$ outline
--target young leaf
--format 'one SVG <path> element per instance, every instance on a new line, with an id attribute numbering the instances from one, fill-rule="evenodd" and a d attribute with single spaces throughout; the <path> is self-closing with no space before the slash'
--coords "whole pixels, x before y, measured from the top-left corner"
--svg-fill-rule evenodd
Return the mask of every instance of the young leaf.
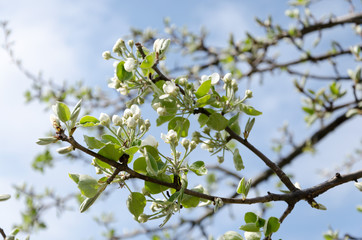
<path id="1" fill-rule="evenodd" d="M 127 207 L 132 214 L 134 215 L 135 219 L 138 219 L 138 216 L 143 213 L 144 208 L 146 205 L 146 200 L 145 196 L 141 193 L 137 192 L 132 192 L 129 196 L 127 200 Z"/>
<path id="2" fill-rule="evenodd" d="M 156 161 L 152 155 L 153 154 L 151 154 L 147 152 L 147 148 L 144 148 L 145 153 L 145 157 L 147 168 L 146 166 L 147 173 L 151 175 L 152 176 L 157 176 L 158 174 L 158 166 Z"/>
<path id="3" fill-rule="evenodd" d="M 92 116 L 87 116 L 89 115 L 82 117 L 79 122 L 79 126 L 80 125 L 83 127 L 91 127 L 99 125 L 100 121 L 96 118 Z"/>
<path id="4" fill-rule="evenodd" d="M 79 178 L 78 187 L 81 191 L 82 194 L 88 198 L 90 198 L 94 197 L 97 193 L 98 192 L 97 190 L 99 186 L 98 183 L 98 181 L 90 176 L 82 174 L 78 176 L 80 177 Z"/>
<path id="5" fill-rule="evenodd" d="M 145 187 L 146 191 L 150 192 L 152 194 L 157 194 L 162 192 L 168 189 L 168 187 L 167 186 L 163 186 L 158 184 L 146 181 L 145 182 Z M 162 181 L 163 181 L 167 182 L 172 183 L 172 177 L 166 174 L 159 174 L 156 178 Z"/>
<path id="6" fill-rule="evenodd" d="M 280 224 L 278 218 L 274 217 L 270 217 L 267 221 L 264 227 L 264 232 L 265 236 L 270 236 L 272 233 L 277 232 L 280 226 Z"/>
<path id="7" fill-rule="evenodd" d="M 147 55 L 145 59 L 142 62 L 140 66 L 141 68 L 146 69 L 151 68 L 154 64 L 156 60 L 155 54 L 153 51 L 151 54 Z"/>
<path id="8" fill-rule="evenodd" d="M 80 207 L 80 211 L 81 213 L 87 211 L 85 210 L 89 209 L 89 207 L 93 205 L 93 204 L 105 189 L 107 185 L 108 184 L 103 184 L 98 190 L 96 194 L 96 195 L 91 198 L 87 198 L 81 203 Z"/>
<path id="9" fill-rule="evenodd" d="M 64 123 L 71 119 L 70 118 L 71 114 L 69 109 L 67 105 L 61 102 L 57 102 L 56 105 L 56 113 L 60 121 L 64 122 Z"/>
<path id="10" fill-rule="evenodd" d="M 207 174 L 207 170 L 205 166 L 205 163 L 202 161 L 197 161 L 193 163 L 189 166 L 189 169 L 199 176 L 201 176 Z"/>
<path id="11" fill-rule="evenodd" d="M 187 118 L 179 117 L 175 117 L 169 122 L 168 126 L 168 130 L 169 130 L 173 129 L 178 135 L 180 137 L 186 137 L 188 136 L 188 132 L 190 125 L 190 123 L 188 119 Z"/>
<path id="12" fill-rule="evenodd" d="M 209 91 L 211 87 L 211 80 L 207 80 L 203 82 L 199 87 L 195 93 L 196 97 L 199 98 L 200 98 L 206 95 Z"/>
<path id="13" fill-rule="evenodd" d="M 129 80 L 133 77 L 133 73 L 131 72 L 126 71 L 124 67 L 125 61 L 122 61 L 118 63 L 116 71 L 117 78 L 122 82 Z"/>
<path id="14" fill-rule="evenodd" d="M 258 227 L 256 223 L 245 223 L 247 224 L 243 225 L 238 229 L 244 230 L 242 231 L 253 232 L 258 232 L 260 231 L 260 227 Z"/>
<path id="15" fill-rule="evenodd" d="M 123 154 L 123 152 L 121 148 L 117 145 L 111 143 L 107 143 L 103 148 L 99 149 L 101 150 L 97 153 L 109 159 L 116 161 L 118 161 Z"/>
<path id="16" fill-rule="evenodd" d="M 246 223 L 256 223 L 259 217 L 254 213 L 252 212 L 248 212 L 244 215 L 244 219 Z"/>
<path id="17" fill-rule="evenodd" d="M 219 131 L 224 130 L 226 128 L 228 124 L 228 120 L 223 116 L 219 113 L 212 113 L 209 117 L 208 121 L 206 122 L 207 126 L 214 130 Z"/>
<path id="18" fill-rule="evenodd" d="M 146 169 L 147 165 L 146 162 L 145 157 L 141 157 L 139 158 L 138 158 L 134 161 L 133 166 L 133 170 L 139 173 L 143 174 L 147 174 L 147 170 Z"/>
<path id="19" fill-rule="evenodd" d="M 94 137 L 91 137 L 84 135 L 84 140 L 88 147 L 88 148 L 93 149 L 98 149 L 102 148 L 105 144 L 102 142 L 98 140 Z"/>
<path id="20" fill-rule="evenodd" d="M 8 194 L 0 194 L 0 201 L 5 201 L 9 199 L 10 199 L 11 196 Z"/>
<path id="21" fill-rule="evenodd" d="M 253 116 L 257 116 L 262 114 L 263 113 L 253 108 L 252 106 L 246 105 L 242 103 L 241 102 L 239 106 L 240 110 L 241 111 L 249 115 Z"/>
<path id="22" fill-rule="evenodd" d="M 77 184 L 79 183 L 79 180 L 80 174 L 72 174 L 70 173 L 68 174 L 71 179 Z"/>
<path id="23" fill-rule="evenodd" d="M 233 157 L 234 165 L 236 170 L 239 171 L 243 169 L 244 169 L 243 161 L 240 154 L 238 149 L 235 149 L 234 154 L 233 152 Z"/>

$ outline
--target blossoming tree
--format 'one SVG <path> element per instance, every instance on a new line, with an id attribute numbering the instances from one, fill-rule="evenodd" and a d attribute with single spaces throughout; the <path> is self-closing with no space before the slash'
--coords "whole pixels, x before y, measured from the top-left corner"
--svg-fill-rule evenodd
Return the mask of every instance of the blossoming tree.
<path id="1" fill-rule="evenodd" d="M 326 207 L 316 198 L 335 187 L 354 181 L 360 191 L 362 186 L 358 181 L 362 176 L 361 170 L 342 174 L 338 173 L 324 182 L 305 189 L 292 182 L 291 178 L 283 168 L 298 156 L 314 148 L 316 144 L 342 124 L 362 113 L 361 87 L 362 83 L 360 66 L 348 71 L 348 75 L 342 75 L 336 70 L 334 75 L 318 75 L 318 73 L 300 72 L 293 67 L 304 62 L 313 63 L 329 60 L 334 67 L 338 63 L 337 56 L 346 55 L 356 62 L 360 61 L 360 43 L 345 48 L 338 44 L 332 44 L 332 49 L 321 55 L 315 55 L 303 46 L 303 41 L 309 33 L 317 32 L 321 35 L 327 29 L 349 23 L 354 24 L 354 34 L 361 35 L 362 14 L 353 12 L 345 16 L 319 20 L 309 11 L 310 1 L 295 1 L 294 5 L 305 11 L 303 17 L 295 7 L 285 13 L 297 21 L 297 25 L 286 30 L 273 23 L 271 18 L 264 20 L 256 19 L 268 35 L 264 38 L 256 38 L 248 34 L 246 38 L 238 43 L 231 36 L 228 48 L 219 50 L 206 46 L 204 33 L 198 35 L 188 32 L 182 32 L 165 22 L 170 38 L 157 38 L 152 34 L 134 31 L 134 40 L 118 40 L 111 51 L 105 51 L 102 58 L 115 61 L 114 74 L 107 86 L 128 97 L 123 113 L 112 114 L 102 113 L 97 117 L 82 112 L 83 104 L 87 110 L 87 97 L 72 106 L 56 95 L 52 96 L 57 101 L 52 107 L 51 123 L 54 129 L 52 136 L 40 138 L 37 143 L 43 145 L 65 142 L 64 146 L 57 149 L 58 154 L 72 155 L 74 151 L 83 152 L 100 177 L 94 178 L 84 173 L 70 173 L 69 176 L 77 186 L 81 195 L 80 213 L 88 210 L 107 189 L 108 185 L 115 184 L 129 191 L 126 204 L 135 221 L 140 224 L 161 218 L 160 228 L 167 227 L 168 221 L 187 209 L 204 208 L 207 212 L 198 219 L 180 221 L 176 228 L 186 224 L 199 227 L 204 236 L 203 221 L 218 212 L 226 205 L 239 204 L 251 205 L 275 202 L 286 202 L 286 209 L 277 216 L 265 216 L 252 211 L 246 212 L 238 230 L 225 232 L 220 238 L 227 240 L 244 238 L 248 240 L 270 239 L 299 202 L 306 202 L 313 208 L 326 211 Z M 306 114 L 305 121 L 310 125 L 320 121 L 321 125 L 312 136 L 308 136 L 301 144 L 290 144 L 292 151 L 274 162 L 249 140 L 257 118 L 262 118 L 262 112 L 252 106 L 253 91 L 239 88 L 239 82 L 246 78 L 280 69 L 296 78 L 295 87 L 305 98 L 302 107 Z M 194 179 L 211 176 L 206 162 L 193 160 L 193 152 L 199 148 L 206 150 L 220 165 L 214 168 L 236 178 L 230 196 L 213 194 L 209 187 L 193 183 Z M 207 55 L 206 63 L 185 68 L 183 74 L 162 67 L 161 63 L 167 60 L 168 48 L 177 45 L 189 55 L 199 51 Z M 267 169 L 254 178 L 247 179 L 241 175 L 245 169 L 240 146 L 244 147 L 264 163 Z M 298 58 L 284 63 L 270 56 L 269 49 L 285 39 L 303 55 Z M 272 190 L 250 197 L 248 193 L 274 174 L 286 189 L 281 193 L 276 193 Z M 155 137 L 149 134 L 150 128 L 166 125 L 169 131 L 161 133 L 161 138 L 169 147 L 170 151 L 162 152 Z M 142 113 L 142 106 L 151 106 L 157 118 L 155 127 Z M 88 129 L 99 129 L 102 133 L 96 137 L 84 135 L 82 143 L 74 134 Z M 326 80 L 327 86 L 320 90 L 307 87 L 307 79 Z M 143 182 L 142 191 L 136 191 L 129 183 L 133 178 Z M 202 71 L 215 66 L 220 71 L 204 76 Z M 338 234 L 332 231 L 324 235 L 326 239 L 339 239 Z M 241 72 L 238 63 L 246 63 L 249 67 L 248 71 Z M 339 83 L 343 80 L 350 81 L 349 91 Z M 286 142 L 277 144 L 274 150 L 279 153 Z M 233 164 L 233 171 L 222 168 L 223 164 Z M 121 239 L 113 231 L 108 239 Z M 240 116 L 248 116 L 246 121 L 240 122 Z M 0 200 L 6 200 L 10 196 L 4 195 Z M 290 132 L 285 129 L 284 133 L 288 137 Z M 335 117 L 337 111 L 342 114 Z"/>

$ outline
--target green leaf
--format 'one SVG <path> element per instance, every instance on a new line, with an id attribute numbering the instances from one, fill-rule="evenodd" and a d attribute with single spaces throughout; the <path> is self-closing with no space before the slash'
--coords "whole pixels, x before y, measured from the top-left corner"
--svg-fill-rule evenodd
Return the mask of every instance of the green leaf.
<path id="1" fill-rule="evenodd" d="M 130 156 L 130 157 L 134 155 L 139 149 L 140 148 L 136 146 L 132 146 L 134 147 L 131 147 L 127 149 L 124 150 L 124 152 Z"/>
<path id="2" fill-rule="evenodd" d="M 141 174 L 147 174 L 147 170 L 146 169 L 147 165 L 146 162 L 145 157 L 142 157 L 138 158 L 134 161 L 133 166 L 133 170 Z"/>
<path id="3" fill-rule="evenodd" d="M 199 87 L 195 93 L 195 96 L 198 98 L 200 98 L 206 95 L 209 91 L 211 87 L 211 80 L 207 80 L 203 82 Z"/>
<path id="4" fill-rule="evenodd" d="M 234 153 L 233 154 L 233 158 L 234 166 L 237 171 L 239 171 L 243 169 L 244 169 L 243 161 L 240 154 L 238 149 L 235 149 Z"/>
<path id="5" fill-rule="evenodd" d="M 313 201 L 311 205 L 312 207 L 320 210 L 327 210 L 327 209 L 324 205 Z"/>
<path id="6" fill-rule="evenodd" d="M 117 78 L 122 82 L 129 80 L 133 77 L 133 73 L 132 72 L 128 72 L 125 70 L 124 65 L 125 61 L 122 61 L 118 63 L 116 71 Z"/>
<path id="7" fill-rule="evenodd" d="M 5 201 L 9 199 L 10 199 L 11 196 L 8 194 L 0 194 L 0 201 Z"/>
<path id="8" fill-rule="evenodd" d="M 243 237 L 238 233 L 234 231 L 230 231 L 226 232 L 224 235 L 223 233 L 222 239 L 225 240 L 243 240 Z"/>
<path id="9" fill-rule="evenodd" d="M 253 116 L 257 116 L 262 114 L 263 113 L 253 108 L 252 106 L 246 105 L 242 103 L 241 102 L 239 106 L 240 110 L 241 111 L 249 115 Z"/>
<path id="10" fill-rule="evenodd" d="M 151 54 L 147 55 L 143 61 L 142 62 L 140 66 L 141 68 L 146 69 L 151 68 L 154 64 L 156 60 L 155 54 L 153 51 Z"/>
<path id="11" fill-rule="evenodd" d="M 155 159 L 151 153 L 148 153 L 147 148 L 144 148 L 145 154 L 146 166 L 147 173 L 151 175 L 152 176 L 157 176 L 159 171 L 157 163 Z"/>
<path id="12" fill-rule="evenodd" d="M 92 116 L 87 116 L 89 115 L 82 117 L 79 122 L 79 124 L 83 127 L 91 127 L 99 125 L 100 121 L 96 118 Z"/>
<path id="13" fill-rule="evenodd" d="M 104 147 L 99 150 L 98 154 L 102 155 L 102 156 L 115 161 L 118 161 L 123 154 L 123 152 L 119 145 L 116 145 L 111 143 L 107 143 Z"/>
<path id="14" fill-rule="evenodd" d="M 201 176 L 207 174 L 207 168 L 205 167 L 205 163 L 202 161 L 197 161 L 193 163 L 189 166 L 189 168 L 190 170 L 199 176 Z"/>
<path id="15" fill-rule="evenodd" d="M 190 208 L 197 207 L 200 201 L 200 198 L 198 197 L 193 196 L 186 194 L 185 193 L 181 202 L 182 205 L 186 208 Z M 200 185 L 190 189 L 192 190 L 201 193 L 203 193 L 203 189 L 201 185 Z"/>
<path id="16" fill-rule="evenodd" d="M 188 132 L 190 125 L 190 123 L 188 119 L 187 118 L 179 117 L 175 117 L 169 122 L 168 126 L 168 130 L 170 130 L 172 129 L 177 133 L 178 137 L 186 137 L 188 136 Z"/>
<path id="17" fill-rule="evenodd" d="M 167 186 L 163 186 L 158 184 L 146 181 L 145 182 L 145 187 L 146 191 L 150 192 L 152 194 L 157 194 L 162 192 L 168 189 L 168 187 Z M 160 175 L 156 177 L 156 179 L 170 183 L 172 183 L 172 177 L 166 174 L 158 174 Z"/>
<path id="18" fill-rule="evenodd" d="M 277 232 L 280 226 L 280 224 L 278 218 L 274 217 L 270 217 L 267 221 L 264 227 L 264 232 L 265 236 L 270 236 L 272 233 Z"/>
<path id="19" fill-rule="evenodd" d="M 146 205 L 146 200 L 145 196 L 141 193 L 137 192 L 132 192 L 129 196 L 127 200 L 127 206 L 129 210 L 134 216 L 137 221 L 138 216 L 143 213 L 144 209 Z"/>
<path id="20" fill-rule="evenodd" d="M 245 190 L 245 184 L 244 186 L 245 182 L 245 178 L 243 177 L 240 181 L 238 185 L 236 193 L 237 192 L 238 194 L 242 194 Z"/>
<path id="21" fill-rule="evenodd" d="M 260 231 L 260 227 L 258 227 L 256 223 L 246 223 L 246 224 L 241 226 L 240 229 L 244 231 L 251 232 L 258 232 Z"/>
<path id="22" fill-rule="evenodd" d="M 219 131 L 223 130 L 227 127 L 228 123 L 228 120 L 223 116 L 219 113 L 215 113 L 217 112 L 210 114 L 208 121 L 206 122 L 207 126 L 214 130 Z"/>
<path id="23" fill-rule="evenodd" d="M 259 217 L 254 213 L 252 212 L 248 212 L 244 215 L 244 219 L 246 223 L 256 223 Z"/>
<path id="24" fill-rule="evenodd" d="M 197 107 L 202 107 L 206 105 L 207 105 L 208 102 L 211 96 L 209 93 L 208 95 L 206 95 L 200 98 L 196 101 L 197 105 Z"/>
<path id="25" fill-rule="evenodd" d="M 64 123 L 71 119 L 70 118 L 71 114 L 69 109 L 67 105 L 61 102 L 57 102 L 56 105 L 56 113 L 60 121 L 64 122 Z"/>
<path id="26" fill-rule="evenodd" d="M 98 149 L 102 148 L 105 144 L 102 142 L 98 140 L 94 137 L 91 137 L 84 135 L 84 140 L 88 147 L 88 148 L 93 149 Z"/>
<path id="27" fill-rule="evenodd" d="M 228 124 L 228 125 L 230 128 L 232 130 L 238 135 L 242 134 L 241 133 L 241 131 L 238 119 L 239 119 L 239 113 L 237 114 L 231 118 L 229 119 Z"/>
<path id="28" fill-rule="evenodd" d="M 121 145 L 121 144 L 117 138 L 111 135 L 108 135 L 106 134 L 101 136 L 102 140 L 102 142 L 107 143 L 113 143 L 117 145 Z"/>
<path id="29" fill-rule="evenodd" d="M 97 190 L 99 186 L 98 183 L 98 181 L 90 176 L 82 174 L 78 176 L 80 177 L 79 178 L 78 187 L 83 195 L 87 197 L 87 198 L 91 198 L 95 196 L 97 194 Z"/>
<path id="30" fill-rule="evenodd" d="M 198 121 L 200 125 L 200 127 L 203 127 L 207 122 L 209 118 L 207 115 L 201 113 L 198 117 Z"/>
<path id="31" fill-rule="evenodd" d="M 171 115 L 167 116 L 160 116 L 156 119 L 156 123 L 158 127 L 159 126 L 166 122 L 167 122 L 174 118 L 175 115 Z"/>
<path id="32" fill-rule="evenodd" d="M 71 179 L 77 184 L 79 183 L 79 179 L 80 175 L 78 174 L 72 174 L 70 173 L 68 174 Z"/>
<path id="33" fill-rule="evenodd" d="M 98 190 L 95 196 L 91 198 L 87 198 L 81 203 L 80 207 L 80 211 L 81 213 L 86 211 L 91 206 L 92 206 L 97 199 L 105 189 L 107 185 L 108 184 L 103 184 Z"/>

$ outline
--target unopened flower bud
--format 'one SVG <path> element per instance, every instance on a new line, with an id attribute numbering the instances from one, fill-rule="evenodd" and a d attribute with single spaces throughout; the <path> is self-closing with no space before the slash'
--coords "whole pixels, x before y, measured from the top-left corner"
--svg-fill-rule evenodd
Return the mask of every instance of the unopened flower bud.
<path id="1" fill-rule="evenodd" d="M 47 137 L 43 138 L 39 138 L 37 142 L 35 142 L 39 145 L 49 145 L 47 144 L 55 143 L 58 139 L 55 137 Z"/>
<path id="2" fill-rule="evenodd" d="M 100 122 L 101 125 L 105 126 L 109 126 L 110 122 L 110 117 L 105 113 L 101 113 L 99 118 Z"/>
<path id="3" fill-rule="evenodd" d="M 144 123 L 147 129 L 150 129 L 148 128 L 152 125 L 151 124 L 149 119 L 146 119 Z"/>
<path id="4" fill-rule="evenodd" d="M 201 142 L 200 141 L 201 134 L 199 132 L 195 131 L 192 135 L 192 140 L 197 143 Z"/>
<path id="5" fill-rule="evenodd" d="M 245 93 L 245 97 L 248 98 L 252 98 L 253 96 L 252 91 L 250 90 L 246 90 Z"/>
<path id="6" fill-rule="evenodd" d="M 195 141 L 191 141 L 190 144 L 190 151 L 192 151 L 197 147 L 197 143 Z"/>
<path id="7" fill-rule="evenodd" d="M 231 73 L 226 73 L 228 74 L 225 74 L 222 80 L 226 83 L 230 82 L 232 80 L 232 76 Z"/>
<path id="8" fill-rule="evenodd" d="M 102 53 L 102 57 L 106 60 L 108 60 L 112 57 L 110 51 L 106 51 Z"/>
<path id="9" fill-rule="evenodd" d="M 112 120 L 113 124 L 116 126 L 121 126 L 122 124 L 122 118 L 121 117 L 117 115 L 113 115 Z"/>
<path id="10" fill-rule="evenodd" d="M 217 156 L 218 163 L 220 164 L 224 162 L 224 157 L 222 156 Z"/>
<path id="11" fill-rule="evenodd" d="M 188 139 L 184 138 L 183 138 L 181 142 L 181 145 L 187 150 L 189 148 L 190 142 Z"/>
<path id="12" fill-rule="evenodd" d="M 143 223 L 147 222 L 149 217 L 147 217 L 149 216 L 143 213 L 139 215 L 138 218 L 138 222 Z"/>
<path id="13" fill-rule="evenodd" d="M 131 49 L 132 47 L 133 49 L 134 43 L 134 41 L 132 40 L 128 40 L 128 42 L 127 42 Z"/>
<path id="14" fill-rule="evenodd" d="M 60 154 L 66 154 L 74 150 L 73 146 L 71 144 L 70 146 L 57 149 L 56 151 Z"/>
<path id="15" fill-rule="evenodd" d="M 210 134 L 210 130 L 212 130 L 208 127 L 204 127 L 203 132 L 208 135 Z"/>

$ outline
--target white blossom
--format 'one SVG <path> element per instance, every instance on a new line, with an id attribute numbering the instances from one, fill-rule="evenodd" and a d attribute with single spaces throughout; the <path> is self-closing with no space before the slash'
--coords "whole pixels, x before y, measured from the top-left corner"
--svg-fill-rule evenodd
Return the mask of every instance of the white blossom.
<path id="1" fill-rule="evenodd" d="M 119 126 L 122 125 L 122 118 L 121 117 L 117 115 L 113 115 L 112 120 L 112 121 L 115 126 Z"/>
<path id="2" fill-rule="evenodd" d="M 141 147 L 143 146 L 147 146 L 147 145 L 157 148 L 159 143 L 157 141 L 154 136 L 150 135 L 148 135 L 144 140 L 143 139 L 141 143 Z"/>
<path id="3" fill-rule="evenodd" d="M 156 110 L 158 115 L 160 116 L 164 116 L 166 113 L 166 109 L 162 107 L 158 107 L 160 108 L 156 108 L 158 109 Z"/>
<path id="4" fill-rule="evenodd" d="M 211 84 L 214 85 L 215 85 L 219 82 L 220 78 L 220 75 L 218 73 L 214 73 L 208 76 L 206 75 L 202 75 L 201 78 L 201 83 L 202 83 L 208 80 L 211 80 Z"/>
<path id="5" fill-rule="evenodd" d="M 165 82 L 163 86 L 163 90 L 165 94 L 161 96 L 160 95 L 160 99 L 164 99 L 170 96 L 171 94 L 171 96 L 175 96 L 177 93 L 178 88 L 177 88 L 176 84 L 172 81 L 169 81 Z"/>
<path id="6" fill-rule="evenodd" d="M 127 58 L 124 64 L 124 67 L 127 72 L 132 72 L 135 68 L 136 70 L 137 65 L 137 61 L 133 58 Z"/>
<path id="7" fill-rule="evenodd" d="M 110 117 L 105 113 L 101 113 L 99 118 L 100 122 L 101 125 L 105 126 L 109 126 L 110 122 Z"/>
<path id="8" fill-rule="evenodd" d="M 172 128 L 171 131 L 170 129 L 166 135 L 162 133 L 161 132 L 161 137 L 165 142 L 166 143 L 175 143 L 179 140 L 177 138 L 177 134 Z"/>
<path id="9" fill-rule="evenodd" d="M 126 121 L 127 127 L 132 129 L 136 127 L 137 125 L 137 121 L 133 118 L 135 117 L 129 117 Z"/>

